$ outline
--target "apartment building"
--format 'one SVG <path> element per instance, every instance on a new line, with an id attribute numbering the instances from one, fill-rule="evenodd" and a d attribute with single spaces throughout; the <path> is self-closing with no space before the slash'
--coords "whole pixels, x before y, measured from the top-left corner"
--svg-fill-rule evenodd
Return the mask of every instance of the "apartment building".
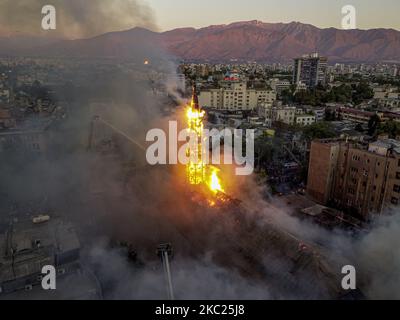
<path id="1" fill-rule="evenodd" d="M 270 90 L 266 88 L 248 88 L 245 81 L 223 81 L 220 88 L 216 89 L 212 89 L 202 90 L 199 95 L 199 102 L 201 106 L 219 110 L 236 111 L 255 110 L 260 105 L 264 103 L 273 103 L 276 99 L 276 93 L 274 90 Z"/>
<path id="2" fill-rule="evenodd" d="M 291 86 L 291 82 L 287 80 L 285 80 L 274 78 L 275 79 L 271 79 L 267 82 L 270 87 L 275 91 L 276 91 L 278 95 L 282 95 L 280 94 L 285 90 L 289 90 Z"/>
<path id="3" fill-rule="evenodd" d="M 305 114 L 301 115 L 297 115 L 296 118 L 296 124 L 303 126 L 308 126 L 314 124 L 316 121 L 316 116 L 308 114 Z"/>
<path id="4" fill-rule="evenodd" d="M 334 139 L 335 140 L 322 140 L 313 142 L 311 148 L 307 190 L 308 194 L 318 202 L 325 205 L 331 203 L 343 209 L 347 209 L 367 220 L 371 214 L 381 214 L 386 209 L 399 204 L 400 198 L 400 141 L 394 140 L 382 140 L 368 144 L 361 144 L 357 142 Z"/>
<path id="5" fill-rule="evenodd" d="M 290 125 L 296 124 L 304 126 L 310 125 L 316 122 L 316 116 L 310 113 L 304 113 L 304 111 L 295 107 L 285 106 L 280 105 L 282 104 L 274 104 L 264 103 L 257 108 L 259 116 L 264 118 L 266 123 L 271 126 L 273 122 L 281 122 Z"/>
<path id="6" fill-rule="evenodd" d="M 315 88 L 318 84 L 326 85 L 326 80 L 328 59 L 325 57 L 321 57 L 318 53 L 314 53 L 309 55 L 303 55 L 302 57 L 294 59 L 293 82 L 295 85 L 304 84 L 308 89 Z"/>
<path id="7" fill-rule="evenodd" d="M 273 107 L 271 110 L 271 120 L 274 122 L 282 122 L 289 125 L 293 125 L 295 123 L 296 115 L 297 110 L 296 107 L 283 106 L 281 107 Z"/>
<path id="8" fill-rule="evenodd" d="M 400 99 L 400 93 L 397 87 L 393 86 L 378 86 L 373 89 L 374 91 L 374 99 L 389 99 Z"/>
<path id="9" fill-rule="evenodd" d="M 51 134 L 48 129 L 53 121 L 47 119 L 42 121 L 38 120 L 31 122 L 27 121 L 22 125 L 0 130 L 0 155 L 3 153 L 12 153 L 28 155 L 41 155 L 45 153 L 51 138 Z"/>
<path id="10" fill-rule="evenodd" d="M 367 111 L 351 108 L 346 108 L 342 107 L 336 110 L 336 112 L 337 116 L 344 120 L 348 120 L 359 123 L 363 124 L 367 124 L 370 120 L 373 115 L 377 114 L 381 119 L 383 115 L 384 114 L 373 112 Z"/>
<path id="11" fill-rule="evenodd" d="M 304 106 L 301 108 L 307 113 L 309 113 L 315 115 L 315 121 L 318 122 L 326 120 L 325 119 L 326 113 L 326 109 L 327 108 L 323 107 Z"/>

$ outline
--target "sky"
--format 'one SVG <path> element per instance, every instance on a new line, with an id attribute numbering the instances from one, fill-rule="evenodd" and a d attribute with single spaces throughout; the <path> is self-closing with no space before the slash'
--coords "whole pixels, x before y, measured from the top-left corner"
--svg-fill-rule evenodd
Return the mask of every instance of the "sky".
<path id="1" fill-rule="evenodd" d="M 297 21 L 312 24 L 318 27 L 341 27 L 342 14 L 341 10 L 344 5 L 352 5 L 356 8 L 357 20 L 357 28 L 361 29 L 382 28 L 392 28 L 400 30 L 400 0 L 195 0 L 143 0 L 153 9 L 157 24 L 161 31 L 169 30 L 182 27 L 203 27 L 218 24 L 224 24 L 237 21 L 258 20 L 265 22 L 286 22 Z"/>

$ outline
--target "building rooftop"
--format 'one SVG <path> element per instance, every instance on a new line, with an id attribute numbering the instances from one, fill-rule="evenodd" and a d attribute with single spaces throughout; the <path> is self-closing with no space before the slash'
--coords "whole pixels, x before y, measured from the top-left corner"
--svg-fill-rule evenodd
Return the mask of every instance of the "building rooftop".
<path id="1" fill-rule="evenodd" d="M 0 130 L 0 136 L 3 135 L 14 135 L 32 133 L 40 133 L 45 131 L 49 128 L 53 121 L 53 119 L 49 118 L 37 118 L 33 119 L 27 119 L 20 123 L 15 127 L 3 130 Z"/>
<path id="2" fill-rule="evenodd" d="M 400 154 L 400 141 L 393 139 L 380 139 L 376 141 L 372 142 L 358 140 L 357 137 L 349 137 L 347 138 L 339 138 L 325 139 L 315 140 L 314 142 L 325 144 L 332 146 L 345 143 L 349 143 L 352 147 L 357 149 L 364 150 L 367 152 L 381 156 L 385 156 L 384 157 L 396 154 Z"/>
<path id="3" fill-rule="evenodd" d="M 30 276 L 41 272 L 42 265 L 51 265 L 58 266 L 79 259 L 80 244 L 76 234 L 71 225 L 64 222 L 58 219 L 52 219 L 46 216 L 41 216 L 35 220 L 23 221 L 11 224 L 5 234 L 0 235 L 0 284 L 11 281 Z"/>
<path id="4" fill-rule="evenodd" d="M 379 140 L 375 142 L 370 143 L 369 146 L 369 152 L 380 153 L 376 151 L 376 148 L 382 149 L 386 151 L 386 152 L 390 149 L 391 149 L 398 154 L 400 154 L 400 141 L 392 139 L 382 139 L 384 140 Z"/>

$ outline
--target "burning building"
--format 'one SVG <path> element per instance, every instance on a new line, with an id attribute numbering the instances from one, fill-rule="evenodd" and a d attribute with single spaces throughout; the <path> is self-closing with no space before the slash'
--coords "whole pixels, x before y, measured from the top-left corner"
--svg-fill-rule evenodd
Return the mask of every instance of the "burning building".
<path id="1" fill-rule="evenodd" d="M 195 148 L 188 149 L 188 154 L 198 162 L 190 161 L 186 167 L 188 183 L 193 186 L 206 186 L 211 195 L 202 193 L 194 189 L 191 207 L 195 222 L 191 221 L 188 226 L 179 221 L 175 221 L 178 230 L 188 241 L 194 252 L 209 250 L 213 251 L 215 261 L 222 266 L 235 270 L 249 279 L 255 279 L 278 292 L 276 298 L 280 295 L 315 299 L 320 298 L 328 299 L 347 298 L 353 299 L 363 295 L 359 292 L 350 294 L 341 288 L 341 266 L 346 265 L 341 257 L 335 257 L 325 249 L 321 247 L 303 240 L 274 224 L 265 220 L 260 209 L 232 197 L 225 193 L 216 167 L 211 166 L 204 157 L 203 146 L 206 141 L 202 134 L 204 126 L 205 113 L 199 105 L 195 89 L 186 113 L 189 131 L 196 136 L 197 144 Z M 208 234 L 213 240 L 205 239 L 204 234 Z M 198 201 L 204 196 L 208 201 Z M 215 245 L 221 241 L 224 245 Z M 196 225 L 197 232 L 192 228 Z M 202 214 L 196 215 L 199 210 Z"/>
<path id="2" fill-rule="evenodd" d="M 209 162 L 204 151 L 207 146 L 203 145 L 208 143 L 207 139 L 204 135 L 204 125 L 205 111 L 201 109 L 195 87 L 193 87 L 193 92 L 192 99 L 189 106 L 187 108 L 186 114 L 188 125 L 188 132 L 196 137 L 196 143 L 194 146 L 190 146 L 187 151 L 187 155 L 189 159 L 189 162 L 186 167 L 187 173 L 187 178 L 190 185 L 206 185 L 212 192 L 216 194 L 224 191 L 222 187 L 217 168 L 209 164 Z"/>
<path id="3" fill-rule="evenodd" d="M 155 257 L 154 250 L 159 243 L 171 243 L 177 255 L 176 259 L 184 260 L 190 258 L 201 262 L 205 255 L 210 255 L 212 263 L 233 274 L 238 274 L 243 278 L 270 291 L 272 299 L 291 298 L 332 299 L 345 297 L 348 293 L 341 288 L 341 269 L 346 263 L 332 256 L 328 250 L 308 242 L 267 220 L 263 212 L 263 205 L 270 205 L 261 201 L 254 205 L 243 195 L 241 201 L 232 197 L 224 191 L 228 189 L 219 175 L 219 169 L 209 164 L 203 156 L 204 140 L 203 131 L 206 114 L 199 105 L 195 89 L 192 98 L 185 110 L 185 125 L 190 133 L 196 137 L 197 145 L 193 148 L 188 148 L 186 153 L 190 160 L 184 167 L 178 166 L 182 179 L 166 166 L 136 168 L 130 177 L 124 178 L 126 194 L 122 194 L 117 197 L 122 207 L 107 207 L 113 200 L 110 192 L 104 192 L 100 198 L 109 200 L 104 202 L 104 211 L 112 211 L 112 215 L 105 215 L 104 220 L 109 226 L 119 221 L 118 231 L 112 230 L 117 240 L 131 244 L 137 251 L 138 256 L 145 256 L 144 263 L 149 265 Z M 118 133 L 118 139 L 125 139 L 130 145 L 131 149 L 140 149 L 135 141 L 114 126 L 106 126 L 113 131 Z M 172 282 L 174 278 L 174 263 L 171 263 Z M 177 299 L 184 298 L 177 289 Z M 270 210 L 275 211 L 279 214 L 279 209 L 271 206 Z M 132 212 L 128 205 L 134 203 Z M 96 141 L 96 129 L 92 138 Z M 111 140 L 116 140 L 115 135 L 111 135 Z"/>

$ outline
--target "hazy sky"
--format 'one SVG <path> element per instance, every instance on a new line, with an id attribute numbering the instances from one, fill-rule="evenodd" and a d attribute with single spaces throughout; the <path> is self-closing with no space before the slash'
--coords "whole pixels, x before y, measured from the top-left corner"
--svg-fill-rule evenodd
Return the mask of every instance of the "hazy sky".
<path id="1" fill-rule="evenodd" d="M 313 24 L 319 27 L 335 27 L 340 28 L 342 16 L 341 9 L 344 5 L 351 4 L 357 8 L 357 27 L 361 29 L 379 28 L 378 27 L 400 29 L 400 0 L 195 0 L 145 0 L 153 9 L 159 26 L 163 31 L 179 27 L 201 27 L 216 24 L 223 24 L 237 21 L 252 20 L 260 20 L 266 22 L 287 22 L 296 21 Z"/>

